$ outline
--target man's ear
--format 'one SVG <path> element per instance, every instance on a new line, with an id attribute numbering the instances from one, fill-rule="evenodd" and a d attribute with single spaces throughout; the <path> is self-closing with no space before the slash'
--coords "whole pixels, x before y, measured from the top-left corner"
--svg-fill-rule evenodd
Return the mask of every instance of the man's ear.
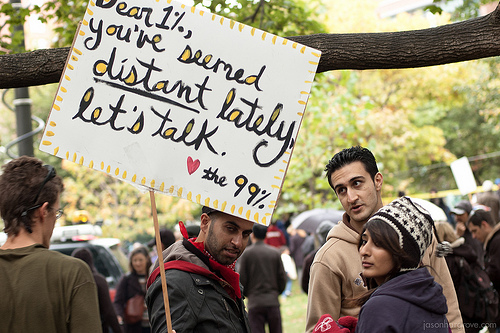
<path id="1" fill-rule="evenodd" d="M 383 177 L 381 173 L 379 172 L 375 175 L 374 180 L 375 186 L 378 192 L 379 191 L 380 191 L 382 187 L 383 181 Z"/>
<path id="2" fill-rule="evenodd" d="M 49 203 L 47 202 L 45 202 L 42 206 L 35 210 L 33 216 L 38 219 L 42 222 L 46 219 L 47 215 L 49 212 Z"/>
<path id="3" fill-rule="evenodd" d="M 200 218 L 201 220 L 200 228 L 205 234 L 208 233 L 209 227 L 211 222 L 211 218 L 205 213 L 203 213 Z"/>

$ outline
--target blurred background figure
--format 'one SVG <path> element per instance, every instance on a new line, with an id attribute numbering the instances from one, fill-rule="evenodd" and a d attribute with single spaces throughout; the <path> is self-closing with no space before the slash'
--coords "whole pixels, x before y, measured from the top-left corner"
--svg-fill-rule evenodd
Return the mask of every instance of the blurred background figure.
<path id="1" fill-rule="evenodd" d="M 483 191 L 482 193 L 478 193 L 477 198 L 477 203 L 488 207 L 491 209 L 490 212 L 492 216 L 493 222 L 496 224 L 499 220 L 500 200 L 497 194 L 493 192 L 493 182 L 489 180 L 485 180 L 482 185 Z"/>
<path id="2" fill-rule="evenodd" d="M 288 247 L 284 246 L 280 248 L 281 252 L 281 257 L 283 264 L 287 277 L 287 281 L 285 289 L 281 295 L 284 298 L 288 297 L 291 293 L 293 281 L 297 279 L 297 268 L 293 258 L 290 256 L 290 252 Z"/>
<path id="3" fill-rule="evenodd" d="M 305 256 L 303 264 L 302 275 L 300 282 L 302 290 L 307 294 L 308 293 L 308 289 L 310 277 L 310 268 L 316 254 L 319 249 L 325 244 L 328 234 L 332 227 L 337 224 L 328 220 L 325 220 L 319 224 L 317 228 L 315 233 L 318 243 L 317 248 L 312 252 Z"/>
<path id="4" fill-rule="evenodd" d="M 289 246 L 290 244 L 290 235 L 288 231 L 288 228 L 291 224 L 290 214 L 288 213 L 283 213 L 276 221 L 276 226 L 281 230 L 285 237 L 287 245 Z"/>
<path id="5" fill-rule="evenodd" d="M 144 305 L 143 319 L 135 323 L 125 323 L 123 322 L 127 301 L 136 295 L 141 295 L 145 298 L 146 290 L 146 285 L 149 271 L 152 263 L 147 250 L 145 247 L 137 247 L 130 253 L 129 260 L 129 273 L 122 277 L 117 287 L 114 303 L 115 310 L 118 317 L 119 322 L 124 324 L 124 332 L 131 333 L 147 333 L 151 332 L 146 305 Z"/>
<path id="6" fill-rule="evenodd" d="M 478 293 L 477 286 L 471 285 L 470 280 L 474 278 L 471 275 L 474 269 L 482 269 L 475 250 L 468 244 L 466 244 L 463 237 L 458 237 L 450 225 L 445 222 L 438 222 L 435 224 L 438 237 L 441 241 L 450 242 L 453 252 L 446 255 L 445 259 L 451 275 L 455 288 L 466 333 L 478 333 L 482 329 L 483 319 L 479 319 L 474 315 L 477 305 L 475 298 L 481 295 L 475 295 Z"/>
<path id="7" fill-rule="evenodd" d="M 451 211 L 453 217 L 454 217 L 456 225 L 456 236 L 464 238 L 464 242 L 473 249 L 481 266 L 484 266 L 484 253 L 482 244 L 478 240 L 473 238 L 471 232 L 467 226 L 467 222 L 472 211 L 472 204 L 467 200 L 463 200 L 458 202 Z"/>
<path id="8" fill-rule="evenodd" d="M 278 249 L 283 246 L 287 246 L 287 244 L 285 236 L 283 232 L 276 224 L 276 221 L 272 221 L 267 230 L 267 234 L 265 239 L 264 242 L 269 245 L 278 248 Z"/>
<path id="9" fill-rule="evenodd" d="M 162 252 L 176 241 L 173 231 L 170 230 L 166 228 L 162 228 L 160 231 L 161 250 Z M 153 239 L 149 241 L 147 245 L 150 247 L 152 247 L 156 246 L 156 240 L 154 237 Z"/>
<path id="10" fill-rule="evenodd" d="M 494 182 L 497 187 L 498 187 L 496 193 L 499 199 L 500 199 L 500 178 L 496 178 Z M 500 216 L 499 217 L 499 222 L 500 220 Z M 500 211 L 499 214 L 500 215 Z"/>
<path id="11" fill-rule="evenodd" d="M 281 257 L 280 251 L 264 242 L 268 228 L 262 225 L 255 224 L 251 235 L 252 241 L 252 245 L 248 246 L 240 258 L 239 265 L 240 281 L 243 287 L 243 294 L 248 298 L 248 317 L 251 330 L 252 333 L 266 333 L 265 328 L 267 322 L 270 333 L 282 333 L 282 325 L 280 309 L 279 296 L 285 289 L 287 281 L 287 277 Z"/>
<path id="12" fill-rule="evenodd" d="M 98 272 L 94 266 L 92 255 L 89 249 L 83 248 L 75 249 L 71 255 L 84 261 L 90 268 L 94 278 L 97 288 L 100 315 L 103 333 L 113 332 L 116 333 L 121 333 L 122 331 L 120 326 L 110 297 L 108 284 L 104 276 Z"/>
<path id="13" fill-rule="evenodd" d="M 185 227 L 189 238 L 195 238 L 199 235 L 200 231 L 200 224 L 188 223 Z"/>
<path id="14" fill-rule="evenodd" d="M 296 229 L 290 225 L 287 230 L 289 235 L 289 251 L 290 255 L 293 259 L 297 270 L 297 274 L 299 281 L 301 280 L 303 263 L 305 255 L 302 250 L 302 246 L 307 236 L 307 232 L 302 229 Z"/>
<path id="15" fill-rule="evenodd" d="M 474 238 L 482 243 L 484 250 L 484 264 L 485 270 L 497 292 L 500 290 L 500 224 L 495 224 L 489 212 L 482 209 L 478 209 L 471 213 L 467 225 Z M 497 307 L 497 315 L 495 320 L 496 326 L 496 332 L 499 333 L 500 329 L 500 315 Z"/>
<path id="16" fill-rule="evenodd" d="M 175 238 L 174 232 L 166 228 L 162 228 L 159 233 L 160 233 L 161 249 L 162 252 L 176 241 L 176 236 Z M 152 248 L 156 248 L 156 241 L 155 237 L 147 243 L 148 247 Z M 151 257 L 151 261 L 154 262 L 157 260 L 157 252 Z M 158 251 L 159 250 L 157 248 L 156 251 Z"/>

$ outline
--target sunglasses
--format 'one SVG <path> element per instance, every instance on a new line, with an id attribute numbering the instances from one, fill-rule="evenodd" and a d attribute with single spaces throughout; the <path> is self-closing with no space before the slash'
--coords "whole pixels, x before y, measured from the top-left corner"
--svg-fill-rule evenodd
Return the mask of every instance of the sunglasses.
<path id="1" fill-rule="evenodd" d="M 44 180 L 41 184 L 33 202 L 34 205 L 38 200 L 40 194 L 47 182 L 51 180 L 56 176 L 56 172 L 54 167 L 50 165 L 44 165 L 43 167 L 47 169 L 47 174 Z M 38 204 L 25 210 L 21 215 L 21 217 L 25 217 L 27 216 L 29 212 L 42 206 L 44 204 Z M 60 209 L 59 208 L 56 212 L 56 219 L 59 219 L 62 215 L 64 210 Z"/>

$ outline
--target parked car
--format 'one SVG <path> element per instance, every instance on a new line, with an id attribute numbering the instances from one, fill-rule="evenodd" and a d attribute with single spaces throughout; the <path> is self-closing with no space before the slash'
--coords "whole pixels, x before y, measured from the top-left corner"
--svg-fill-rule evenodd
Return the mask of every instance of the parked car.
<path id="1" fill-rule="evenodd" d="M 70 256 L 74 250 L 78 248 L 87 247 L 92 253 L 95 268 L 106 278 L 109 286 L 111 299 L 114 300 L 115 292 L 116 287 L 122 275 L 127 271 L 128 259 L 119 247 L 121 240 L 114 238 L 97 238 L 103 233 L 98 225 L 75 225 L 71 226 L 56 227 L 51 238 L 50 250 L 57 251 Z"/>

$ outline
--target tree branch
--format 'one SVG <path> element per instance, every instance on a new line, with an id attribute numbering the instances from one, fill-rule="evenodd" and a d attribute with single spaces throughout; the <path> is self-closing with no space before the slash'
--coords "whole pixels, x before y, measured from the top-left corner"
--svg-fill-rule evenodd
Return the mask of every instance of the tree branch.
<path id="1" fill-rule="evenodd" d="M 321 50 L 322 54 L 318 68 L 318 72 L 345 69 L 363 70 L 368 69 L 388 69 L 421 67 L 439 65 L 496 56 L 500 56 L 500 4 L 495 11 L 485 16 L 439 27 L 420 30 L 398 32 L 376 33 L 334 34 L 320 34 L 290 37 L 287 39 Z M 0 55 L 0 88 L 11 88 L 58 83 L 70 48 L 59 48 L 57 49 L 45 49 L 20 54 Z"/>
<path id="2" fill-rule="evenodd" d="M 424 67 L 491 57 L 500 55 L 500 4 L 495 11 L 485 16 L 439 27 L 420 30 L 398 32 L 353 34 L 324 34 L 290 37 L 290 39 L 305 45 L 321 50 L 322 54 L 318 68 L 318 72 L 343 69 L 354 69 L 358 70 L 373 69 L 390 69 Z"/>

